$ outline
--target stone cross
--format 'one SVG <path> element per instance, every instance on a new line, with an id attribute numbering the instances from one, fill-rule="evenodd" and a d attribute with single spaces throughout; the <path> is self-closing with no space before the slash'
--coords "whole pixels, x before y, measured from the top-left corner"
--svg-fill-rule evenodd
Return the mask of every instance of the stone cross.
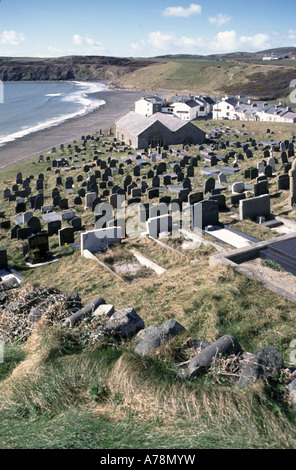
<path id="1" fill-rule="evenodd" d="M 290 184 L 290 197 L 289 204 L 292 210 L 293 207 L 296 203 L 296 158 L 295 158 L 292 164 L 291 170 L 289 170 Z"/>

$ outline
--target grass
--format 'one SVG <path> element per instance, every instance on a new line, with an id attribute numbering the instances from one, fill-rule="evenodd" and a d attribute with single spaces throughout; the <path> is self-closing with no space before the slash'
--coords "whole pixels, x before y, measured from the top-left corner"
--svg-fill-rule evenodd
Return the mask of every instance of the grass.
<path id="1" fill-rule="evenodd" d="M 120 77 L 120 84 L 127 88 L 162 89 L 184 92 L 189 92 L 208 94 L 215 96 L 222 93 L 233 94 L 241 94 L 259 99 L 277 99 L 288 96 L 291 92 L 290 83 L 295 76 L 295 63 L 291 61 L 287 62 L 283 68 L 273 64 L 265 64 L 253 62 L 243 62 L 232 60 L 221 61 L 217 60 L 179 59 L 159 60 L 155 63 L 144 67 Z M 186 74 L 183 73 L 186 67 Z"/>
<path id="2" fill-rule="evenodd" d="M 55 286 L 63 292 L 78 291 L 84 305 L 100 295 L 117 309 L 132 306 L 143 319 L 146 327 L 152 324 L 159 325 L 173 317 L 187 329 L 184 334 L 148 357 L 140 358 L 133 353 L 135 341 L 116 342 L 109 339 L 93 344 L 86 342 L 84 334 L 89 324 L 81 323 L 69 331 L 57 326 L 51 326 L 41 321 L 26 344 L 5 343 L 5 361 L 0 366 L 0 448 L 80 448 L 119 449 L 142 448 L 148 449 L 269 448 L 295 448 L 295 412 L 288 401 L 276 401 L 273 391 L 262 382 L 244 392 L 235 388 L 235 379 L 222 381 L 219 368 L 207 377 L 188 382 L 177 374 L 177 364 L 190 357 L 190 351 L 184 349 L 184 344 L 190 337 L 212 342 L 224 334 L 234 334 L 245 351 L 252 352 L 269 343 L 277 346 L 289 366 L 289 346 L 295 335 L 296 308 L 294 303 L 269 291 L 258 282 L 222 265 L 209 266 L 209 256 L 217 251 L 213 246 L 203 244 L 197 248 L 184 249 L 184 238 L 170 238 L 162 241 L 186 256 L 175 253 L 147 238 L 125 240 L 100 256 L 111 268 L 118 263 L 134 260 L 130 250 L 135 250 L 166 269 L 165 274 L 149 277 L 144 269 L 140 278 L 126 286 L 93 261 L 81 257 L 80 252 L 69 246 L 59 248 L 57 235 L 50 238 L 50 249 L 61 258 L 55 263 L 36 268 L 29 268 L 22 258 L 21 241 L 9 239 L 9 231 L 0 230 L 1 245 L 7 247 L 9 264 L 26 277 L 22 288 L 26 290 L 35 282 L 45 286 Z M 216 122 L 199 121 L 195 124 L 207 131 L 216 126 L 227 126 L 248 131 L 248 135 L 239 137 L 241 142 L 253 137 L 259 140 L 271 137 L 277 140 L 291 139 L 294 133 L 293 126 L 266 123 Z M 45 174 L 45 203 L 50 203 L 56 175 L 45 170 L 50 163 L 37 163 L 35 157 L 0 172 L 0 191 L 12 184 L 16 173 L 21 170 L 23 176 Z M 236 212 L 220 213 L 221 221 L 262 240 L 274 237 L 275 232 L 249 221 L 239 221 Z M 102 159 L 119 157 L 116 151 L 107 153 L 101 142 L 90 141 L 78 159 L 92 162 L 96 148 L 103 151 Z M 296 220 L 295 211 L 287 211 L 287 193 L 283 192 L 278 197 L 271 199 L 272 213 Z M 87 229 L 93 227 L 93 212 L 75 208 Z M 263 149 L 258 149 L 252 158 L 242 162 L 242 171 L 254 165 L 262 156 Z M 12 221 L 14 216 L 14 204 L 1 200 L 1 208 Z M 193 190 L 200 190 L 206 179 L 196 170 L 197 180 L 192 180 Z M 74 151 L 57 151 L 57 158 L 63 155 L 74 157 Z M 276 177 L 270 180 L 270 193 L 276 192 Z M 72 171 L 76 190 L 81 186 L 75 182 L 80 170 Z M 122 184 L 120 175 L 114 174 L 114 184 Z M 193 146 L 188 152 L 191 157 L 197 154 Z M 69 195 L 69 207 L 73 207 L 73 195 Z M 173 163 L 174 158 L 168 154 L 167 164 Z M 132 174 L 133 164 L 124 168 Z M 279 162 L 276 167 L 277 174 L 282 171 Z M 145 166 L 140 173 L 145 176 L 148 170 Z M 224 193 L 228 199 L 231 193 L 227 188 Z M 227 177 L 229 183 L 238 177 Z M 199 260 L 192 265 L 191 259 Z M 130 149 L 122 156 L 128 156 Z"/>

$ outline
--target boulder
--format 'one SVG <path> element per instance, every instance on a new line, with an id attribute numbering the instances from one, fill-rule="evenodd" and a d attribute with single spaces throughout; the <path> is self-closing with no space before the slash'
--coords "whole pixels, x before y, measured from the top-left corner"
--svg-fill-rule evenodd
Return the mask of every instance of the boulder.
<path id="1" fill-rule="evenodd" d="M 240 388 L 244 388 L 253 384 L 259 379 L 260 375 L 260 367 L 259 363 L 258 358 L 255 354 L 247 353 L 243 353 L 243 358 L 241 362 L 241 366 L 240 377 L 237 386 Z"/>
<path id="2" fill-rule="evenodd" d="M 260 368 L 261 374 L 267 379 L 279 373 L 282 368 L 284 367 L 284 363 L 283 358 L 281 354 L 276 347 L 271 345 L 267 345 L 255 352 L 255 356 L 257 356 L 260 364 Z"/>
<path id="3" fill-rule="evenodd" d="M 261 377 L 268 379 L 278 374 L 284 366 L 283 358 L 281 354 L 275 346 L 268 345 L 260 349 L 253 354 L 245 353 L 243 360 L 241 364 L 241 371 L 239 380 L 237 384 L 238 388 L 244 388 L 253 384 Z"/>
<path id="4" fill-rule="evenodd" d="M 141 317 L 137 314 L 133 308 L 123 308 L 123 309 L 116 311 L 107 321 L 104 326 L 104 331 L 116 337 L 118 336 L 124 338 L 133 336 L 137 333 L 144 328 L 144 322 Z"/>
<path id="5" fill-rule="evenodd" d="M 93 315 L 97 317 L 106 317 L 104 316 L 110 317 L 112 316 L 115 310 L 114 311 L 114 306 L 111 304 L 102 304 L 94 311 Z"/>
<path id="6" fill-rule="evenodd" d="M 188 377 L 192 377 L 206 372 L 210 368 L 212 363 L 215 358 L 219 356 L 238 355 L 242 353 L 242 350 L 236 338 L 230 335 L 226 335 L 221 337 L 215 342 L 201 351 L 197 355 L 193 357 L 188 366 Z"/>
<path id="7" fill-rule="evenodd" d="M 171 339 L 176 336 L 186 331 L 184 327 L 174 320 L 170 319 L 162 325 L 158 326 L 152 325 L 138 333 L 137 338 L 140 341 L 135 350 L 136 353 L 143 356 L 149 354 L 149 352 L 166 343 Z"/>

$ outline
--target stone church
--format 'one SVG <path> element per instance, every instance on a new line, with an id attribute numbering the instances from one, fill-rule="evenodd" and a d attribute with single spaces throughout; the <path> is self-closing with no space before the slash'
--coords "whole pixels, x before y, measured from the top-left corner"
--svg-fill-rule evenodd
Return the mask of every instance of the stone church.
<path id="1" fill-rule="evenodd" d="M 123 141 L 128 145 L 135 149 L 144 149 L 149 147 L 156 148 L 157 146 L 185 144 L 202 144 L 205 139 L 205 133 L 200 129 L 190 122 L 182 120 L 176 117 L 162 113 L 156 113 L 148 117 L 137 113 L 132 110 L 116 121 L 115 135 L 118 140 Z"/>

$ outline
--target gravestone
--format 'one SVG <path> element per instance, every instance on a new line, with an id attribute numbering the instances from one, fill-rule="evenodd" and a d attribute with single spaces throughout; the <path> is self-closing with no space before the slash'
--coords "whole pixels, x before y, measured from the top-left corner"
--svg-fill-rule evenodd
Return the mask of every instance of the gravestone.
<path id="1" fill-rule="evenodd" d="M 82 221 L 80 217 L 74 217 L 71 221 L 71 223 L 70 221 L 72 227 L 73 227 L 75 231 L 79 231 L 82 230 Z"/>
<path id="2" fill-rule="evenodd" d="M 111 245 L 115 243 L 121 243 L 122 234 L 121 227 L 117 227 L 113 226 L 114 227 L 109 227 L 81 233 L 81 254 L 83 255 L 84 250 L 88 250 L 92 253 L 97 252 L 104 251 Z"/>
<path id="3" fill-rule="evenodd" d="M 150 236 L 154 238 L 158 238 L 161 233 L 171 233 L 173 228 L 172 216 L 169 215 L 169 214 L 166 214 L 156 217 L 149 218 L 147 222 L 147 231 L 149 235 Z"/>
<path id="4" fill-rule="evenodd" d="M 62 198 L 64 199 L 60 199 L 59 203 L 59 207 L 63 210 L 67 210 L 68 208 L 68 199 L 66 198 Z"/>
<path id="5" fill-rule="evenodd" d="M 211 177 L 206 180 L 204 190 L 205 194 L 210 193 L 208 192 L 212 192 L 210 191 L 215 188 L 215 179 L 212 177 Z"/>
<path id="6" fill-rule="evenodd" d="M 272 166 L 268 165 L 266 165 L 264 171 L 265 175 L 268 177 L 272 177 L 273 173 L 273 169 Z"/>
<path id="7" fill-rule="evenodd" d="M 44 199 L 43 195 L 38 195 L 35 200 L 34 205 L 34 210 L 41 210 L 42 207 L 44 203 Z"/>
<path id="8" fill-rule="evenodd" d="M 57 235 L 59 230 L 61 229 L 61 220 L 52 220 L 54 221 L 49 221 L 47 225 L 47 231 L 49 236 Z"/>
<path id="9" fill-rule="evenodd" d="M 82 205 L 83 202 L 82 201 L 81 197 L 77 196 L 74 198 L 73 204 L 74 202 L 74 205 Z"/>
<path id="10" fill-rule="evenodd" d="M 41 223 L 39 218 L 34 216 L 27 221 L 27 226 L 32 230 L 30 231 L 34 234 L 36 234 L 41 231 Z"/>
<path id="11" fill-rule="evenodd" d="M 279 175 L 277 178 L 277 186 L 278 190 L 289 190 L 290 188 L 290 179 L 288 174 L 283 174 L 285 175 Z"/>
<path id="12" fill-rule="evenodd" d="M 17 237 L 17 232 L 20 227 L 21 229 L 21 226 L 17 224 L 17 225 L 14 226 L 11 230 L 11 237 L 9 238 L 13 239 L 16 239 Z"/>
<path id="13" fill-rule="evenodd" d="M 40 233 L 32 235 L 28 237 L 28 246 L 29 260 L 32 264 L 36 263 L 43 262 L 52 258 L 52 254 L 49 250 L 48 232 L 43 232 L 45 233 Z"/>
<path id="14" fill-rule="evenodd" d="M 26 203 L 22 202 L 21 202 L 17 204 L 15 208 L 15 213 L 19 214 L 18 213 L 26 212 Z"/>
<path id="15" fill-rule="evenodd" d="M 255 184 L 254 185 L 254 197 L 257 197 L 265 194 L 269 194 L 269 189 L 268 180 L 266 179 L 267 180 L 263 180 Z"/>
<path id="16" fill-rule="evenodd" d="M 255 197 L 243 200 L 240 200 L 239 205 L 239 216 L 240 220 L 247 220 L 245 219 L 257 220 L 257 217 L 261 216 L 266 218 L 270 218 L 270 195 L 263 195 L 261 196 Z"/>
<path id="17" fill-rule="evenodd" d="M 58 231 L 59 243 L 59 247 L 61 247 L 67 244 L 74 243 L 74 235 L 75 231 L 73 227 L 64 227 L 66 228 L 62 228 Z"/>
<path id="18" fill-rule="evenodd" d="M 154 187 L 147 190 L 147 198 L 150 199 L 156 198 L 159 197 L 159 188 L 156 188 Z"/>
<path id="19" fill-rule="evenodd" d="M 290 184 L 290 195 L 289 204 L 291 208 L 293 208 L 296 202 L 296 159 L 294 159 L 291 169 L 289 172 Z"/>
<path id="20" fill-rule="evenodd" d="M 191 208 L 191 218 L 192 230 L 196 229 L 200 231 L 204 230 L 205 227 L 211 225 L 216 226 L 219 222 L 219 211 L 218 202 L 215 200 L 211 200 L 207 199 L 209 200 L 204 200 L 195 204 Z"/>
<path id="21" fill-rule="evenodd" d="M 17 239 L 20 240 L 24 240 L 28 238 L 28 237 L 32 235 L 32 232 L 30 227 L 26 227 L 24 228 L 19 228 L 17 231 Z"/>
<path id="22" fill-rule="evenodd" d="M 232 194 L 235 194 L 244 192 L 245 188 L 245 183 L 243 182 L 235 182 L 234 184 L 233 182 L 232 189 Z"/>
<path id="23" fill-rule="evenodd" d="M 203 200 L 204 196 L 202 191 L 196 191 L 198 192 L 194 192 L 190 194 L 189 193 L 188 200 L 190 205 L 192 205 Z"/>
<path id="24" fill-rule="evenodd" d="M 8 267 L 7 254 L 7 250 L 5 249 L 0 249 L 0 270 L 6 270 Z"/>

